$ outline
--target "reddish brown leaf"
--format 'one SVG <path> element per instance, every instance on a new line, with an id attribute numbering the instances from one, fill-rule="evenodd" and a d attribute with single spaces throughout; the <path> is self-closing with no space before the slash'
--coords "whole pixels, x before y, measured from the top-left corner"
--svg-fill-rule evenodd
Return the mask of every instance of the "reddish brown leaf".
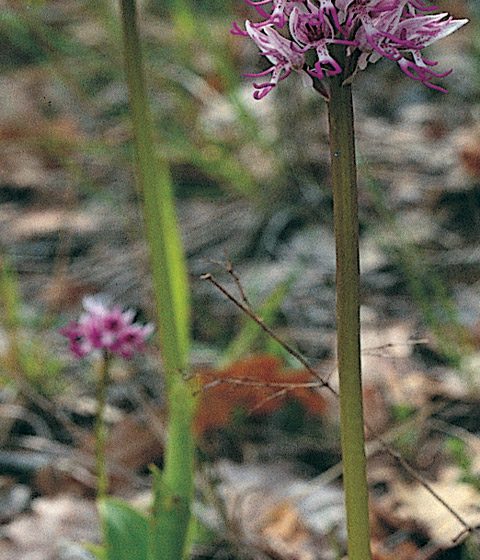
<path id="1" fill-rule="evenodd" d="M 235 409 L 242 408 L 257 414 L 263 414 L 270 413 L 281 408 L 284 404 L 286 399 L 294 399 L 298 401 L 312 414 L 324 414 L 326 406 L 325 400 L 314 389 L 302 387 L 295 388 L 278 386 L 278 384 L 301 384 L 310 383 L 315 381 L 307 371 L 285 370 L 277 358 L 265 355 L 260 355 L 239 361 L 222 370 L 207 370 L 200 373 L 199 377 L 202 389 L 195 426 L 197 434 L 202 434 L 208 430 L 225 426 L 229 423 L 232 413 Z M 264 385 L 250 385 L 258 382 Z"/>

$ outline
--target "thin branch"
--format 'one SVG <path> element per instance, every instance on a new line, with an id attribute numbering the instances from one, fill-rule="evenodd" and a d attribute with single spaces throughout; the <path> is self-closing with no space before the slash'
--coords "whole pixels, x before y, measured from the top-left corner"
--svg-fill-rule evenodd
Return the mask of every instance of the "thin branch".
<path id="1" fill-rule="evenodd" d="M 411 339 L 405 342 L 401 343 L 388 343 L 374 347 L 366 348 L 362 349 L 362 355 L 376 356 L 381 357 L 393 357 L 385 351 L 403 346 L 412 346 L 423 345 L 428 344 L 429 340 L 425 338 L 420 339 Z"/>
<path id="2" fill-rule="evenodd" d="M 367 351 L 375 351 L 393 348 L 401 346 L 411 346 L 427 344 L 430 341 L 426 338 L 422 338 L 418 339 L 410 339 L 404 342 L 400 343 L 388 343 L 381 345 L 373 347 L 365 348 L 362 350 Z"/>
<path id="3" fill-rule="evenodd" d="M 389 455 L 395 459 L 410 476 L 420 484 L 441 504 L 447 509 L 452 516 L 456 518 L 459 523 L 464 527 L 464 531 L 462 533 L 468 532 L 469 533 L 475 529 L 465 521 L 432 487 L 419 472 L 418 472 L 403 458 L 401 454 L 394 449 L 380 436 L 370 429 L 366 423 L 366 425 L 368 430 L 375 434 L 375 438 Z"/>
<path id="4" fill-rule="evenodd" d="M 242 378 L 218 378 L 213 381 L 206 384 L 201 389 L 196 392 L 197 394 L 202 390 L 207 390 L 222 384 L 227 384 L 245 386 L 263 388 L 270 388 L 292 390 L 304 388 L 312 389 L 325 387 L 323 383 L 318 381 L 316 382 L 305 382 L 301 383 L 287 382 L 274 382 L 260 381 L 246 377 Z"/>
<path id="5" fill-rule="evenodd" d="M 253 415 L 256 411 L 261 409 L 267 404 L 271 401 L 284 397 L 288 394 L 289 390 L 290 389 L 284 388 L 276 391 L 272 394 L 262 399 L 259 403 L 254 406 L 248 411 L 249 415 Z"/>
<path id="6" fill-rule="evenodd" d="M 218 378 L 204 385 L 193 394 L 195 394 L 212 389 L 220 385 L 225 384 L 258 388 L 267 388 L 276 389 L 273 393 L 267 396 L 254 406 L 248 410 L 248 414 L 252 415 L 258 410 L 262 409 L 267 403 L 278 398 L 285 397 L 290 393 L 299 389 L 305 389 L 318 390 L 325 386 L 320 382 L 288 383 L 259 381 L 247 378 Z"/>
<path id="7" fill-rule="evenodd" d="M 325 388 L 335 396 L 339 397 L 338 393 L 327 380 L 321 377 L 319 373 L 309 365 L 305 357 L 279 337 L 253 310 L 248 303 L 248 300 L 242 296 L 243 302 L 239 300 L 217 281 L 215 277 L 209 272 L 200 276 L 200 279 L 208 281 L 218 289 L 222 294 L 245 314 L 258 324 L 269 336 L 277 342 L 292 356 L 313 376 L 318 380 L 317 388 Z M 478 529 L 468 524 L 455 509 L 450 506 L 431 486 L 420 473 L 419 473 L 371 427 L 365 422 L 365 426 L 372 436 L 389 455 L 396 460 L 409 475 L 422 486 L 461 524 L 464 529 L 452 540 L 452 544 L 456 544 L 463 536 L 473 532 Z M 230 262 L 227 266 L 227 271 L 232 275 L 233 268 Z M 239 277 L 235 274 L 237 286 L 241 284 Z M 378 348 L 387 348 L 392 346 L 388 344 Z M 283 388 L 278 394 L 283 394 L 285 390 L 285 386 Z M 244 294 L 243 287 L 239 293 Z M 265 386 L 265 383 L 259 382 L 261 386 Z M 234 382 L 239 385 L 243 383 Z M 423 343 L 423 341 L 417 343 Z"/>
<path id="8" fill-rule="evenodd" d="M 233 279 L 238 290 L 242 300 L 249 309 L 253 309 L 251 305 L 238 275 L 234 269 L 233 264 L 231 260 L 227 259 L 226 264 L 226 269 L 227 273 L 231 275 Z"/>
<path id="9" fill-rule="evenodd" d="M 338 393 L 326 380 L 322 378 L 318 372 L 314 370 L 303 356 L 296 350 L 278 336 L 247 304 L 241 302 L 219 283 L 211 273 L 207 273 L 200 276 L 200 279 L 205 280 L 211 283 L 235 305 L 254 321 L 273 339 L 277 342 L 292 356 L 313 376 L 318 379 L 322 386 L 338 397 Z"/>

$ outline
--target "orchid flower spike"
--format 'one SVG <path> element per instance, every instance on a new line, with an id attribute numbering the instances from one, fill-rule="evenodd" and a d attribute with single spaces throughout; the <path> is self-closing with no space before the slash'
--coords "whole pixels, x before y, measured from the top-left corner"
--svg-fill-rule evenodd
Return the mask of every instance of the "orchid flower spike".
<path id="1" fill-rule="evenodd" d="M 237 22 L 233 23 L 232 34 L 249 36 L 272 65 L 258 74 L 246 74 L 247 77 L 268 77 L 263 83 L 253 83 L 255 99 L 262 99 L 293 71 L 304 74 L 310 83 L 346 72 L 345 80 L 354 75 L 356 71 L 365 69 L 369 63 L 375 63 L 383 57 L 395 62 L 406 75 L 432 89 L 444 92 L 447 91 L 435 81 L 450 74 L 451 70 L 439 72 L 433 69 L 438 63 L 424 57 L 421 51 L 432 43 L 449 35 L 467 23 L 468 19 L 454 19 L 447 13 L 433 13 L 437 8 L 427 4 L 425 0 L 244 0 L 253 7 L 262 20 L 258 22 L 246 21 L 244 30 Z M 348 70 L 342 67 L 330 52 L 331 44 L 344 44 L 347 48 Z"/>
<path id="2" fill-rule="evenodd" d="M 96 351 L 106 351 L 129 360 L 135 353 L 144 351 L 147 338 L 151 335 L 154 329 L 152 324 L 142 325 L 134 322 L 135 312 L 131 310 L 124 311 L 118 306 L 110 306 L 98 296 L 89 296 L 84 298 L 83 303 L 84 311 L 77 322 L 71 322 L 59 332 L 68 339 L 70 351 L 78 358 L 84 357 Z"/>

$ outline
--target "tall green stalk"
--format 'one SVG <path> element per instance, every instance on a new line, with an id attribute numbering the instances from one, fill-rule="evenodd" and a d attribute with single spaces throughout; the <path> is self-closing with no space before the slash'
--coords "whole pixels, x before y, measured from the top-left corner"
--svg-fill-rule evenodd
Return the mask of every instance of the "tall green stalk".
<path id="1" fill-rule="evenodd" d="M 95 454 L 96 466 L 97 488 L 97 498 L 102 499 L 107 496 L 108 488 L 108 478 L 105 449 L 106 445 L 106 436 L 105 415 L 108 378 L 109 356 L 107 352 L 104 352 L 101 357 L 97 365 L 97 380 L 96 378 L 97 388 L 96 394 L 97 400 L 97 409 L 95 423 Z"/>
<path id="2" fill-rule="evenodd" d="M 137 164 L 137 183 L 143 199 L 144 218 L 152 268 L 154 293 L 156 298 L 159 339 L 166 378 L 168 397 L 168 435 L 164 456 L 164 466 L 160 483 L 155 484 L 155 519 L 153 557 L 159 560 L 180 560 L 185 553 L 185 543 L 190 517 L 190 507 L 193 496 L 194 444 L 191 427 L 195 405 L 191 390 L 183 379 L 183 374 L 188 366 L 190 318 L 189 294 L 186 265 L 175 212 L 173 191 L 168 163 L 156 153 L 153 138 L 153 127 L 147 99 L 136 15 L 136 0 L 121 0 L 125 62 Z"/>
<path id="3" fill-rule="evenodd" d="M 336 308 L 337 330 L 337 354 L 340 388 L 341 439 L 343 462 L 343 477 L 347 516 L 348 542 L 348 560 L 371 560 L 368 506 L 368 490 L 367 485 L 360 355 L 359 250 L 358 241 L 359 231 L 353 109 L 351 85 L 342 85 L 344 78 L 340 75 L 331 79 L 329 110 L 330 141 L 336 247 Z"/>

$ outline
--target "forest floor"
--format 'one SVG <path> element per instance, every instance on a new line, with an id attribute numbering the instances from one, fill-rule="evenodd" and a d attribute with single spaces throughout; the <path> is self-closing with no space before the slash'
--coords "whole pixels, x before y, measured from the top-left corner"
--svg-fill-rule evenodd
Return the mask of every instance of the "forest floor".
<path id="1" fill-rule="evenodd" d="M 273 341 L 202 275 L 209 272 L 241 302 L 243 289 L 252 305 L 282 339 L 295 347 L 335 386 L 335 263 L 326 112 L 321 100 L 292 77 L 268 101 L 254 102 L 248 81 L 219 75 L 218 68 L 250 68 L 257 58 L 229 36 L 226 14 L 208 29 L 210 43 L 194 37 L 187 46 L 197 57 L 189 63 L 175 42 L 176 32 L 152 1 L 144 29 L 151 72 L 152 103 L 159 126 L 159 145 L 170 161 L 191 281 L 193 308 L 192 374 L 212 382 L 201 394 L 196 428 L 199 440 L 196 514 L 205 528 L 195 548 L 196 559 L 323 560 L 343 558 L 345 539 L 337 402 L 327 394 L 298 390 L 280 392 L 272 385 L 287 379 L 302 383 L 308 378 L 285 348 Z M 148 320 L 154 316 L 147 255 L 133 179 L 126 91 L 119 56 L 101 10 L 64 0 L 49 8 L 27 9 L 17 2 L 0 2 L 8 16 L 0 21 L 0 40 L 6 44 L 0 58 L 0 244 L 2 250 L 0 344 L 2 378 L 0 409 L 0 558 L 24 560 L 71 560 L 91 558 L 80 543 L 99 540 L 96 512 L 92 428 L 95 411 L 94 385 L 89 363 L 70 358 L 57 328 L 78 315 L 83 296 L 101 292 Z M 402 76 L 394 65 L 381 64 L 357 76 L 355 94 L 361 224 L 362 338 L 373 547 L 376 560 L 479 560 L 477 528 L 480 524 L 480 82 L 477 76 L 480 57 L 474 38 L 479 23 L 473 20 L 470 28 L 433 48 L 431 57 L 456 70 L 447 80 L 448 96 L 432 92 Z M 148 508 L 149 464 L 162 465 L 165 405 L 156 349 L 137 359 L 115 364 L 108 398 L 109 456 L 112 493 Z M 262 389 L 236 386 L 231 380 L 250 378 L 265 381 Z M 456 17 L 473 17 L 464 1 L 450 2 Z"/>

